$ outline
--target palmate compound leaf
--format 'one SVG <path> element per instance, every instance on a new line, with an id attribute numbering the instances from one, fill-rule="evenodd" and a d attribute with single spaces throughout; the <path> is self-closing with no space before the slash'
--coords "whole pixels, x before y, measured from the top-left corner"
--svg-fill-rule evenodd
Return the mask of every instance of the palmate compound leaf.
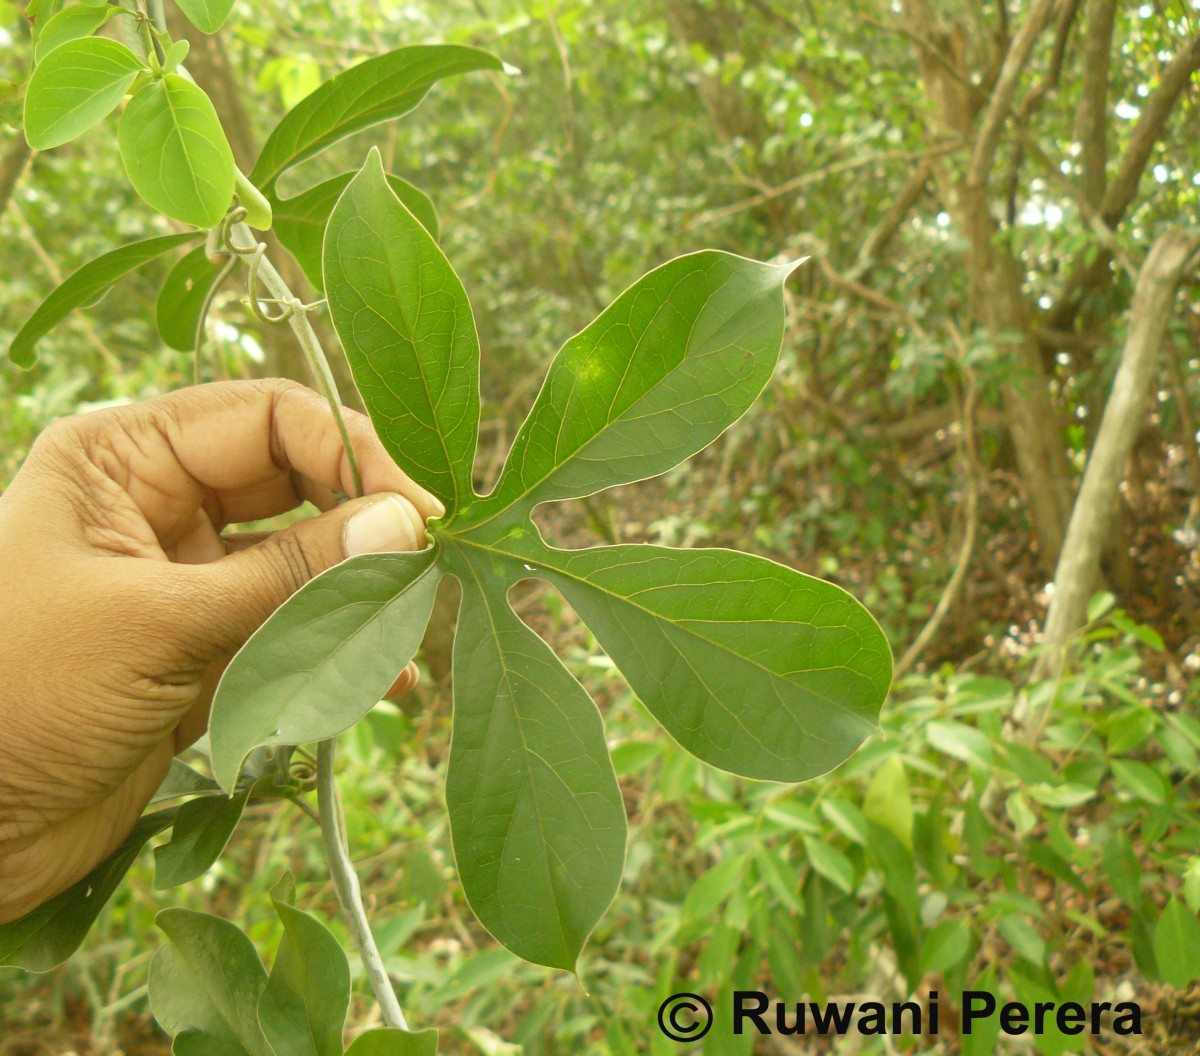
<path id="1" fill-rule="evenodd" d="M 585 615 L 647 703 L 685 746 L 733 772 L 791 781 L 836 766 L 873 728 L 891 669 L 886 641 L 865 611 L 838 589 L 745 554 L 628 547 L 562 553 L 539 543 L 528 513 L 536 503 L 576 496 L 664 471 L 709 443 L 749 407 L 774 369 L 785 323 L 781 286 L 790 270 L 708 250 L 672 261 L 637 282 L 558 355 L 493 494 L 477 500 L 469 485 L 478 409 L 476 340 L 464 293 L 430 236 L 389 191 L 377 156 L 348 185 L 332 214 L 324 248 L 325 286 L 333 317 L 369 412 L 397 461 L 460 514 L 435 527 L 429 567 L 454 573 L 465 589 L 454 652 L 455 716 L 447 794 L 457 863 L 471 907 L 499 940 L 524 958 L 568 970 L 618 884 L 624 849 L 624 814 L 598 716 L 586 693 L 507 604 L 507 588 L 529 575 L 549 578 Z M 338 612 L 340 591 L 322 600 L 323 582 L 337 580 L 344 565 L 323 574 L 268 622 L 257 648 L 273 650 L 271 662 L 257 664 L 248 650 L 235 659 L 214 712 L 214 732 L 225 722 L 247 723 L 233 752 L 214 734 L 214 769 L 227 788 L 265 727 L 291 717 L 294 684 L 324 687 L 314 696 L 358 718 L 412 653 L 408 644 L 381 666 L 391 637 L 328 625 L 305 642 L 287 634 Z M 364 586 L 359 601 L 382 607 L 394 602 L 386 577 Z M 233 691 L 233 675 L 261 691 L 249 706 Z M 404 556 L 376 555 L 355 560 L 364 572 Z M 310 652 L 317 658 L 294 675 L 288 667 Z M 328 671 L 368 672 L 367 684 Z M 324 634 L 348 639 L 337 648 L 319 642 Z"/>
<path id="2" fill-rule="evenodd" d="M 273 198 L 274 231 L 282 244 L 296 259 L 315 289 L 323 289 L 322 246 L 326 225 L 335 204 L 355 174 L 345 173 L 323 182 L 291 198 L 283 199 Z M 411 212 L 435 240 L 438 236 L 438 221 L 433 203 L 421 189 L 400 177 L 390 174 L 386 177 L 390 187 L 407 209 Z"/>
<path id="3" fill-rule="evenodd" d="M 57 47 L 68 42 L 89 36 L 107 21 L 114 9 L 110 6 L 96 7 L 83 4 L 77 4 L 60 11 L 48 20 L 38 35 L 35 50 L 35 62 L 40 62 Z"/>
<path id="4" fill-rule="evenodd" d="M 684 748 L 710 764 L 752 779 L 797 782 L 825 773 L 844 761 L 876 727 L 878 714 L 890 684 L 891 657 L 884 635 L 866 609 L 841 588 L 765 559 L 726 549 L 680 550 L 648 545 L 623 545 L 568 551 L 547 547 L 531 532 L 499 545 L 510 547 L 564 595 L 646 706 Z"/>
<path id="5" fill-rule="evenodd" d="M 345 1056 L 436 1056 L 438 1049 L 438 1030 L 432 1029 L 411 1032 L 393 1028 L 378 1028 L 359 1035 L 345 1051 Z"/>
<path id="6" fill-rule="evenodd" d="M 445 560 L 464 588 L 453 652 L 454 724 L 446 792 L 456 860 L 466 896 L 477 917 L 497 939 L 521 958 L 572 972 L 583 944 L 616 893 L 624 863 L 626 823 L 621 794 L 609 756 L 601 718 L 591 698 L 541 639 L 518 619 L 507 601 L 508 580 L 524 577 L 519 563 L 502 579 L 458 545 L 448 545 Z"/>
<path id="7" fill-rule="evenodd" d="M 198 233 L 192 232 L 155 237 L 119 247 L 81 266 L 47 296 L 13 339 L 9 349 L 9 357 L 19 366 L 28 368 L 36 362 L 35 343 L 74 309 L 95 304 L 104 296 L 115 282 L 169 251 L 196 239 Z"/>
<path id="8" fill-rule="evenodd" d="M 665 472 L 709 444 L 750 407 L 771 377 L 782 341 L 785 320 L 782 285 L 796 264 L 768 265 L 711 249 L 674 259 L 638 280 L 557 353 L 530 413 L 518 432 L 495 490 L 471 509 L 460 530 L 483 526 L 493 538 L 521 522 L 536 503 L 580 496 Z"/>
<path id="9" fill-rule="evenodd" d="M 116 108 L 145 65 L 130 49 L 115 40 L 90 37 L 65 43 L 49 52 L 34 70 L 26 91 L 24 109 L 24 130 L 29 145 L 36 150 L 47 150 L 71 141 L 101 121 Z"/>
<path id="10" fill-rule="evenodd" d="M 292 1056 L 343 1056 L 342 1033 L 349 1006 L 351 983 L 348 961 L 338 941 L 320 921 L 294 906 L 290 878 L 272 890 L 272 903 L 286 930 L 258 1005 L 258 1020 L 274 1051 Z"/>
<path id="11" fill-rule="evenodd" d="M 180 351 L 193 351 L 197 346 L 204 307 L 214 284 L 224 268 L 224 263 L 209 260 L 205 246 L 200 246 L 181 257 L 165 279 L 156 303 L 156 325 L 162 339 L 170 347 Z"/>
<path id="12" fill-rule="evenodd" d="M 153 208 L 175 219 L 202 228 L 215 227 L 231 203 L 237 174 L 233 154 L 211 100 L 197 85 L 178 74 L 168 74 L 143 86 L 130 100 L 118 124 L 118 144 L 126 172 L 136 192 Z"/>
<path id="13" fill-rule="evenodd" d="M 504 63 L 488 53 L 468 46 L 441 44 L 403 47 L 366 61 L 325 82 L 288 112 L 271 133 L 250 176 L 251 182 L 268 194 L 272 192 L 281 173 L 353 132 L 402 116 L 417 107 L 434 83 L 446 77 L 479 70 L 503 71 Z"/>
<path id="14" fill-rule="evenodd" d="M 461 282 L 432 237 L 389 187 L 378 150 L 373 149 L 362 169 L 349 183 L 330 215 L 324 242 L 324 284 L 331 318 L 376 431 L 392 458 L 417 482 L 444 501 L 448 521 L 474 497 L 471 481 L 479 419 L 479 347 L 471 309 Z"/>
<path id="15" fill-rule="evenodd" d="M 155 888 L 162 890 L 188 882 L 204 874 L 220 856 L 242 816 L 249 794 L 248 788 L 231 797 L 199 797 L 180 806 L 174 825 L 171 839 L 165 844 L 155 848 Z"/>
<path id="16" fill-rule="evenodd" d="M 233 6 L 233 0 L 176 0 L 179 7 L 192 24 L 206 34 L 215 34 L 228 18 Z"/>
<path id="17" fill-rule="evenodd" d="M 151 1011 L 162 1028 L 172 1036 L 187 1034 L 184 1046 L 188 1052 L 243 1052 L 250 1056 L 274 1056 L 257 1019 L 258 1002 L 267 983 L 267 974 L 249 938 L 234 924 L 214 916 L 180 908 L 168 908 L 157 914 L 156 922 L 170 940 L 157 950 L 150 968 L 149 993 Z"/>
<path id="18" fill-rule="evenodd" d="M 232 791 L 244 759 L 254 748 L 265 745 L 296 744 L 331 737 L 357 722 L 378 702 L 418 648 L 430 615 L 440 573 L 432 551 L 378 554 L 348 559 L 312 580 L 275 612 L 233 658 L 219 683 L 212 706 L 209 735 L 213 775 L 227 791 Z"/>
<path id="19" fill-rule="evenodd" d="M 170 825 L 178 810 L 170 808 L 142 816 L 117 851 L 76 884 L 21 918 L 0 926 L 0 965 L 20 967 L 32 972 L 47 972 L 63 963 L 77 950 L 100 911 L 107 902 L 147 841 Z"/>

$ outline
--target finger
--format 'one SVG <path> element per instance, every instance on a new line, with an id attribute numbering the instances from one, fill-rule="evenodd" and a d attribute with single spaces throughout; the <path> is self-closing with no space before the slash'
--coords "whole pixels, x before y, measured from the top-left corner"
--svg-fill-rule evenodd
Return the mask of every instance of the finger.
<path id="1" fill-rule="evenodd" d="M 240 549 L 206 565 L 174 568 L 175 576 L 188 576 L 184 586 L 191 603 L 175 622 L 184 652 L 207 662 L 237 650 L 276 608 L 313 576 L 350 556 L 376 552 L 421 549 L 426 545 L 424 518 L 404 496 L 391 494 L 354 500 L 318 516 L 297 523 L 248 548 Z"/>
<path id="2" fill-rule="evenodd" d="M 293 382 L 276 380 L 260 382 L 228 382 L 192 387 L 142 404 L 102 411 L 73 420 L 72 424 L 93 462 L 128 494 L 164 545 L 175 545 L 191 528 L 195 509 L 203 508 L 214 527 L 277 515 L 307 499 L 325 510 L 336 504 L 337 493 L 354 494 L 353 477 L 337 425 L 327 404 L 319 395 Z M 388 456 L 366 416 L 344 409 L 347 430 L 358 461 L 365 494 L 388 491 L 405 496 L 424 517 L 439 516 L 443 509 L 437 499 L 414 483 Z"/>

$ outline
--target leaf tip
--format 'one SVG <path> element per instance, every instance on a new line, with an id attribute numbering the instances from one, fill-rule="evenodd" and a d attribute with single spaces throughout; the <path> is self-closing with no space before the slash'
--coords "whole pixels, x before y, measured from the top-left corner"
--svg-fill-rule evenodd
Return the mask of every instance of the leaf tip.
<path id="1" fill-rule="evenodd" d="M 784 281 L 801 266 L 812 258 L 809 254 L 791 261 L 782 263 L 771 266 L 778 268 L 782 273 Z"/>
<path id="2" fill-rule="evenodd" d="M 12 363 L 23 370 L 31 369 L 36 363 L 38 358 L 36 353 L 32 348 L 20 347 L 15 342 L 10 346 L 9 353 L 9 357 Z"/>

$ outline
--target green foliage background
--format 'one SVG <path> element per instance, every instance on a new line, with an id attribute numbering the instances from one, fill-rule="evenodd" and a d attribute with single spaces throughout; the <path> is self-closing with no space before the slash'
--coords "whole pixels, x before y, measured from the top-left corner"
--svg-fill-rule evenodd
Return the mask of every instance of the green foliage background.
<path id="1" fill-rule="evenodd" d="M 1200 316 L 1176 312 L 1156 394 L 1128 472 L 1120 537 L 1105 566 L 1113 596 L 1099 598 L 1062 680 L 1027 684 L 1029 643 L 1044 613 L 1046 576 L 1028 514 L 1031 491 L 1001 420 L 1005 392 L 1020 369 L 1012 334 L 979 321 L 970 288 L 979 253 L 931 174 L 884 245 L 871 245 L 921 164 L 953 152 L 922 83 L 913 32 L 891 5 L 871 0 L 855 16 L 823 0 L 675 0 L 411 3 L 238 3 L 216 49 L 194 35 L 189 67 L 226 85 L 210 88 L 237 152 L 252 150 L 286 107 L 345 66 L 401 44 L 441 41 L 482 45 L 524 71 L 448 81 L 404 124 L 362 134 L 301 169 L 303 187 L 358 166 L 369 142 L 381 143 L 387 168 L 428 191 L 439 210 L 441 244 L 468 288 L 483 343 L 482 485 L 488 486 L 556 348 L 639 275 L 672 256 L 709 245 L 760 259 L 816 258 L 789 283 L 791 319 L 780 367 L 761 404 L 704 454 L 666 477 L 556 509 L 554 539 L 740 546 L 839 582 L 872 608 L 901 656 L 928 619 L 956 565 L 974 487 L 978 536 L 960 597 L 884 708 L 883 732 L 830 778 L 799 787 L 737 780 L 698 763 L 663 736 L 554 592 L 517 600 L 602 705 L 631 821 L 623 887 L 580 964 L 585 983 L 516 961 L 473 922 L 455 877 L 443 802 L 448 718 L 445 642 L 426 641 L 423 686 L 402 709 L 383 704 L 345 740 L 343 784 L 353 846 L 413 1023 L 441 1026 L 444 1052 L 672 1052 L 652 1029 L 659 1000 L 681 988 L 715 996 L 754 986 L 790 999 L 864 993 L 886 998 L 993 983 L 1017 997 L 1144 1001 L 1157 1052 L 1185 1051 L 1200 1033 L 1186 993 L 1200 974 L 1200 842 L 1195 783 L 1200 761 L 1199 491 Z M 345 943 L 311 823 L 294 812 L 251 806 L 226 857 L 203 880 L 163 897 L 140 862 L 78 958 L 42 981 L 0 969 L 0 1053 L 165 1052 L 146 1015 L 145 986 L 155 911 L 176 904 L 237 918 L 265 952 L 282 934 L 267 891 L 290 867 L 302 896 Z M 1073 266 L 1101 253 L 1074 147 L 1085 65 L 1077 26 L 1056 79 L 1053 32 L 1039 40 L 1019 100 L 1046 86 L 1021 127 L 1002 138 L 987 205 L 1037 316 L 1049 392 L 1074 471 L 1082 468 L 1121 348 L 1133 282 L 1119 265 L 1093 286 L 1063 334 L 1054 313 Z M 128 187 L 111 137 L 93 136 L 33 159 L 0 217 L 0 342 L 7 343 L 61 274 L 121 242 L 170 233 Z M 103 302 L 45 337 L 34 372 L 0 371 L 0 480 L 9 480 L 36 432 L 56 416 L 189 383 L 191 357 L 162 347 L 152 320 L 166 261 L 121 283 Z M 1167 0 L 1117 10 L 1106 119 L 1110 181 L 1166 65 L 1195 41 L 1200 10 Z M 1114 231 L 1121 257 L 1138 261 L 1166 224 L 1195 218 L 1200 200 L 1200 121 L 1193 87 L 1181 94 Z M 220 296 L 205 350 L 213 376 L 303 375 L 287 344 L 250 319 L 233 284 Z M 939 9 L 984 74 L 996 4 L 952 2 Z M 27 30 L 15 12 L 0 35 L 0 79 L 20 80 L 32 60 Z M 1020 696 L 1052 708 L 1034 743 L 1014 743 L 1003 724 Z M 990 1053 L 989 1038 L 961 1045 L 952 1032 L 917 1051 Z M 1082 1052 L 1078 1041 L 1046 1037 L 1041 1053 Z M 356 1024 L 366 1025 L 370 1003 L 356 978 Z M 717 1022 L 721 1053 L 740 1051 Z"/>

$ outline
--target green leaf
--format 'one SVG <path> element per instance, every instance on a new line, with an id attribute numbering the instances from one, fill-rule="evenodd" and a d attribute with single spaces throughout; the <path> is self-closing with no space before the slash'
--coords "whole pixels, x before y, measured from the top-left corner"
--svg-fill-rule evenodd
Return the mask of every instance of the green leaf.
<path id="1" fill-rule="evenodd" d="M 126 171 L 136 191 L 150 206 L 175 219 L 203 228 L 216 226 L 230 205 L 234 191 L 236 168 L 233 155 L 211 100 L 198 86 L 177 74 L 169 74 L 142 87 L 131 99 L 118 125 L 118 143 Z"/>
<path id="2" fill-rule="evenodd" d="M 991 768 L 993 761 L 993 754 L 991 746 L 984 734 L 974 727 L 956 721 L 931 721 L 925 725 L 925 736 L 929 744 L 938 751 L 972 765 L 982 768 Z"/>
<path id="3" fill-rule="evenodd" d="M 394 1028 L 377 1028 L 358 1036 L 345 1052 L 345 1056 L 436 1056 L 438 1049 L 438 1031 L 434 1029 L 427 1029 L 415 1032 L 410 1032 Z"/>
<path id="4" fill-rule="evenodd" d="M 215 34 L 228 18 L 233 6 L 233 0 L 176 0 L 178 6 L 192 24 L 206 34 Z"/>
<path id="5" fill-rule="evenodd" d="M 350 971 L 345 953 L 330 931 L 318 920 L 296 908 L 272 891 L 272 902 L 286 930 L 258 1006 L 258 1020 L 274 1051 L 289 1056 L 343 1056 L 342 1035 L 350 1000 Z"/>
<path id="6" fill-rule="evenodd" d="M 444 501 L 448 519 L 474 497 L 471 480 L 479 418 L 479 347 L 471 311 L 463 286 L 436 243 L 388 186 L 378 150 L 372 150 L 362 170 L 350 182 L 330 215 L 324 243 L 324 276 L 330 316 L 378 435 L 394 460 L 417 482 Z"/>
<path id="7" fill-rule="evenodd" d="M 167 775 L 150 800 L 151 804 L 173 799 L 200 794 L 207 794 L 220 791 L 220 787 L 216 782 L 195 770 L 177 758 L 173 758 Z"/>
<path id="8" fill-rule="evenodd" d="M 1166 983 L 1180 990 L 1185 990 L 1192 981 L 1200 978 L 1200 920 L 1177 899 L 1172 898 L 1161 914 L 1155 927 L 1154 938 L 1154 950 L 1161 978 Z"/>
<path id="9" fill-rule="evenodd" d="M 13 81 L 0 78 L 0 123 L 20 131 L 23 117 L 24 98 L 27 85 L 25 81 Z"/>
<path id="10" fill-rule="evenodd" d="M 612 768 L 600 716 L 593 702 L 547 646 L 517 618 L 508 604 L 506 585 L 475 566 L 473 555 L 447 549 L 447 560 L 464 588 L 454 648 L 454 728 L 446 789 L 456 860 L 466 896 L 477 917 L 497 939 L 520 957 L 552 967 L 573 971 L 580 949 L 617 890 L 623 867 L 626 825 L 621 793 Z"/>
<path id="11" fill-rule="evenodd" d="M 39 33 L 35 49 L 35 62 L 40 63 L 55 48 L 70 41 L 88 37 L 107 21 L 110 13 L 115 8 L 107 7 L 93 7 L 82 4 L 77 4 L 60 11 L 46 23 Z"/>
<path id="12" fill-rule="evenodd" d="M 214 699 L 210 722 L 210 745 L 214 776 L 227 791 L 232 791 L 242 762 L 256 746 L 276 744 L 296 744 L 332 737 L 360 720 L 380 699 L 417 650 L 431 611 L 440 571 L 435 565 L 433 549 L 420 552 L 375 554 L 349 559 L 311 580 L 278 609 L 235 656 L 221 679 Z"/>
<path id="13" fill-rule="evenodd" d="M 751 406 L 772 375 L 781 345 L 785 318 L 782 285 L 795 265 L 768 265 L 711 249 L 675 259 L 639 279 L 582 332 L 568 341 L 553 360 L 540 393 L 517 435 L 495 490 L 476 505 L 466 525 L 482 525 L 505 515 L 494 534 L 520 521 L 536 503 L 587 495 L 609 487 L 661 474 L 708 445 Z"/>
<path id="14" fill-rule="evenodd" d="M 221 855 L 241 817 L 249 795 L 248 789 L 232 797 L 207 797 L 191 800 L 180 807 L 175 821 L 171 841 L 155 849 L 155 888 L 162 890 L 188 882 L 204 874 Z"/>
<path id="15" fill-rule="evenodd" d="M 973 933 L 970 925 L 964 918 L 954 918 L 941 921 L 930 930 L 923 942 L 921 952 L 921 973 L 945 973 L 958 966 L 970 952 L 973 941 Z"/>
<path id="16" fill-rule="evenodd" d="M 160 335 L 168 346 L 180 351 L 193 351 L 197 345 L 202 313 L 212 287 L 223 268 L 223 263 L 209 261 L 205 246 L 199 246 L 180 259 L 165 280 L 156 304 L 156 323 Z"/>
<path id="17" fill-rule="evenodd" d="M 273 198 L 274 229 L 280 241 L 296 259 L 315 289 L 323 290 L 322 257 L 322 244 L 328 219 L 336 202 L 355 174 L 345 173 L 313 187 L 297 196 L 283 200 Z M 398 199 L 416 218 L 434 239 L 438 238 L 438 222 L 433 203 L 423 191 L 400 177 L 389 174 L 386 180 Z"/>
<path id="18" fill-rule="evenodd" d="M 890 682 L 891 658 L 885 638 L 868 612 L 840 588 L 759 557 L 722 549 L 679 550 L 647 545 L 627 545 L 568 551 L 545 547 L 528 534 L 501 544 L 521 554 L 533 574 L 551 581 L 576 610 L 643 702 L 684 748 L 713 765 L 752 778 L 786 781 L 803 781 L 838 766 L 872 731 Z"/>
<path id="19" fill-rule="evenodd" d="M 1116 759 L 1111 762 L 1113 776 L 1117 783 L 1138 798 L 1155 805 L 1165 804 L 1169 790 L 1169 784 L 1159 772 L 1147 764 L 1133 760 Z"/>
<path id="20" fill-rule="evenodd" d="M 238 1045 L 252 1056 L 273 1056 L 257 1021 L 257 1005 L 268 977 L 249 938 L 236 925 L 215 916 L 180 908 L 171 908 L 161 911 L 154 920 L 170 940 L 156 952 L 150 968 L 149 993 L 151 1011 L 162 1028 L 173 1037 L 190 1029 L 211 1036 L 225 1045 Z"/>
<path id="21" fill-rule="evenodd" d="M 220 1037 L 190 1027 L 175 1037 L 171 1051 L 174 1056 L 252 1056 L 241 1044 L 228 1038 Z"/>
<path id="22" fill-rule="evenodd" d="M 271 133 L 250 176 L 253 184 L 270 194 L 280 173 L 354 132 L 389 119 L 400 117 L 417 107 L 434 82 L 449 76 L 485 69 L 497 71 L 504 69 L 500 60 L 484 51 L 459 45 L 419 45 L 400 48 L 357 65 L 321 85 L 287 113 Z"/>
<path id="23" fill-rule="evenodd" d="M 848 894 L 855 890 L 855 873 L 853 865 L 846 855 L 828 842 L 815 837 L 805 836 L 803 840 L 806 858 L 814 870 L 841 890 Z"/>
<path id="24" fill-rule="evenodd" d="M 914 820 L 912 798 L 903 762 L 898 754 L 892 753 L 880 764 L 873 775 L 864 799 L 863 812 L 867 818 L 892 832 L 910 851 L 913 847 L 913 824 Z"/>
<path id="25" fill-rule="evenodd" d="M 26 92 L 24 114 L 25 135 L 30 146 L 38 150 L 47 150 L 71 141 L 101 121 L 116 108 L 135 79 L 146 67 L 129 48 L 110 38 L 90 38 L 66 42 L 47 54 L 34 70 Z"/>
<path id="26" fill-rule="evenodd" d="M 14 338 L 9 348 L 9 356 L 18 366 L 29 368 L 36 362 L 35 346 L 37 341 L 73 310 L 98 303 L 116 281 L 174 248 L 195 240 L 196 233 L 183 233 L 153 238 L 123 246 L 85 264 L 75 271 L 43 301 Z"/>
<path id="27" fill-rule="evenodd" d="M 107 902 L 147 841 L 170 825 L 177 812 L 172 808 L 142 816 L 116 852 L 79 882 L 23 917 L 0 926 L 0 964 L 20 967 L 33 972 L 47 972 L 63 963 L 77 950 L 100 911 Z"/>

